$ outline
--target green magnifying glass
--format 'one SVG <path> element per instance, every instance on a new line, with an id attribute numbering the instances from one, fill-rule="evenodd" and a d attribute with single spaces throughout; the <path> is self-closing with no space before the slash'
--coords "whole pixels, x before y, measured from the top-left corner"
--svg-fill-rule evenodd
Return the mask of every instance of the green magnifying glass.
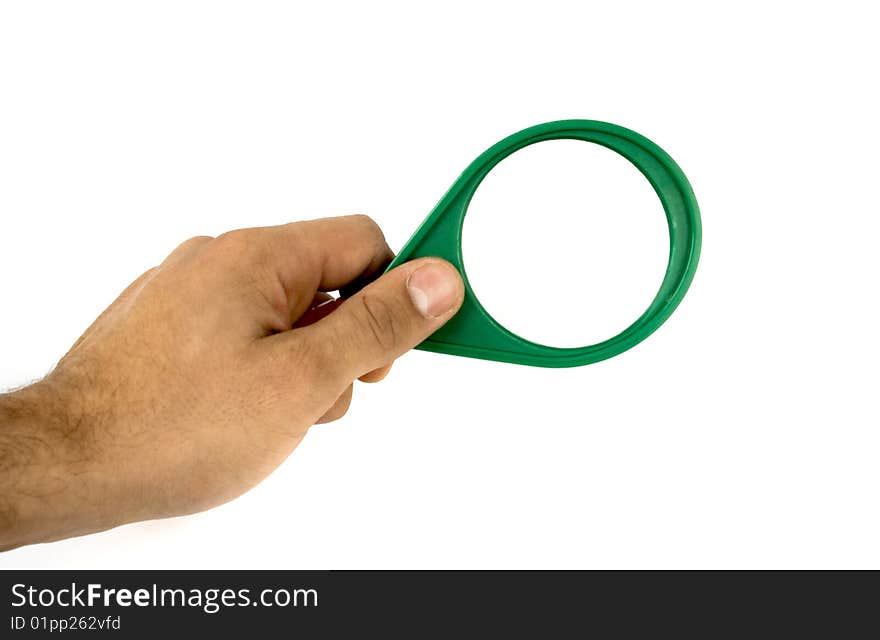
<path id="1" fill-rule="evenodd" d="M 460 312 L 416 348 L 423 350 L 460 356 L 543 367 L 569 367 L 590 364 L 615 356 L 631 348 L 649 336 L 669 317 L 684 297 L 696 271 L 701 247 L 701 223 L 698 204 L 687 178 L 671 157 L 652 141 L 633 131 L 610 123 L 588 120 L 563 120 L 536 125 L 515 133 L 490 147 L 469 165 L 411 237 L 389 268 L 419 257 L 433 256 L 448 260 L 461 272 L 465 287 L 465 296 Z M 555 139 L 573 139 L 599 144 L 625 157 L 646 177 L 661 200 L 666 216 L 669 232 L 669 257 L 664 279 L 656 295 L 641 316 L 614 337 L 593 345 L 571 348 L 550 347 L 523 339 L 497 322 L 479 301 L 469 282 L 461 248 L 462 228 L 471 199 L 485 176 L 504 158 L 531 144 Z"/>

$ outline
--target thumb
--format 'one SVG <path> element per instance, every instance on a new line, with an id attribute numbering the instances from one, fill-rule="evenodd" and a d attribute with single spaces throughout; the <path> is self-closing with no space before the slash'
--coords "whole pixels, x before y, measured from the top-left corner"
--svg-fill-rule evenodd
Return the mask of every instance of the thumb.
<path id="1" fill-rule="evenodd" d="M 315 324 L 296 330 L 303 333 L 300 338 L 310 342 L 311 352 L 320 354 L 321 365 L 348 381 L 389 363 L 424 340 L 451 318 L 461 306 L 464 294 L 463 282 L 457 270 L 450 263 L 438 258 L 423 258 L 403 264 L 378 279 L 341 304 L 338 309 Z"/>

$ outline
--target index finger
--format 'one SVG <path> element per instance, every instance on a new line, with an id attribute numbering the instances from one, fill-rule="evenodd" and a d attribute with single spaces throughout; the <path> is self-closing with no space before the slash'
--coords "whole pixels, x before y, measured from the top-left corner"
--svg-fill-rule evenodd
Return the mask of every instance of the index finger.
<path id="1" fill-rule="evenodd" d="M 346 287 L 363 280 L 365 284 L 381 274 L 395 255 L 388 245 L 380 228 L 372 219 L 364 215 L 351 215 L 298 222 L 268 228 L 271 243 L 278 256 L 276 263 L 279 276 L 283 283 L 295 286 L 311 285 L 315 290 L 332 291 Z M 297 257 L 296 261 L 290 259 L 293 251 Z"/>
<path id="2" fill-rule="evenodd" d="M 305 311 L 317 291 L 332 291 L 341 289 L 345 295 L 357 290 L 380 275 L 394 256 L 377 224 L 365 215 L 351 215 L 290 223 L 283 225 L 245 230 L 254 260 L 277 277 L 288 299 L 292 317 L 297 318 Z"/>

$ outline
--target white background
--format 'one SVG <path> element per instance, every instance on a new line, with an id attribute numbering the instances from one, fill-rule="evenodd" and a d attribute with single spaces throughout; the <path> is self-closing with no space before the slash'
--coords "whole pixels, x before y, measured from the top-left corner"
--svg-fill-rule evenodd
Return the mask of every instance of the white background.
<path id="1" fill-rule="evenodd" d="M 566 117 L 604 119 L 630 127 L 654 139 L 676 159 L 692 181 L 703 212 L 704 254 L 690 293 L 673 317 L 646 342 L 614 360 L 578 369 L 544 370 L 415 352 L 402 359 L 384 384 L 358 387 L 350 414 L 338 423 L 315 428 L 283 467 L 249 494 L 221 508 L 191 517 L 132 525 L 99 535 L 3 553 L 1 567 L 469 567 L 880 567 L 878 347 L 878 41 L 869 3 L 565 3 L 539 2 L 348 3 L 192 2 L 11 2 L 0 4 L 0 389 L 43 376 L 93 318 L 134 278 L 191 235 L 349 212 L 370 213 L 398 249 L 467 163 L 493 142 L 525 126 Z M 465 226 L 464 253 L 490 309 L 528 336 L 595 337 L 657 285 L 665 253 L 662 213 L 633 173 L 603 149 L 580 158 L 593 168 L 572 191 L 581 215 L 553 214 L 570 199 L 553 197 L 567 162 L 531 162 L 498 183 L 530 204 L 513 214 L 498 207 L 500 188 L 490 191 Z M 548 210 L 530 211 L 543 193 Z"/>

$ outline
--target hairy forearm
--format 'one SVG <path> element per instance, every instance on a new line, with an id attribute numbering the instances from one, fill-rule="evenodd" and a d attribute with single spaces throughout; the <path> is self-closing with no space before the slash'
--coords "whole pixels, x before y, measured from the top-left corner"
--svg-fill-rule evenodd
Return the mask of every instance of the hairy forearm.
<path id="1" fill-rule="evenodd" d="M 96 530 L 104 518 L 99 505 L 89 498 L 91 492 L 89 456 L 83 451 L 77 432 L 84 428 L 84 413 L 78 409 L 72 394 L 65 392 L 61 383 L 51 378 L 14 392 L 0 395 L 0 551 L 31 543 L 48 541 Z"/>

